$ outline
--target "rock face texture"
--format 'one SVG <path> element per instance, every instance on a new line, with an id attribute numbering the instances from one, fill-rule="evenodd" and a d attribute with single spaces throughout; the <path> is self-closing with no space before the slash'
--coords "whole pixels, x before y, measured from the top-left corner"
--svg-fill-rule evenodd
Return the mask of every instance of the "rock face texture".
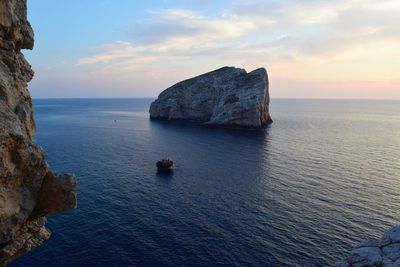
<path id="1" fill-rule="evenodd" d="M 220 125 L 250 127 L 261 127 L 272 122 L 269 112 L 269 85 L 267 72 L 263 67 L 248 73 L 243 69 L 231 67 L 224 67 L 219 69 L 184 81 L 180 82 L 165 90 L 159 95 L 158 99 L 153 102 L 150 107 L 150 119 L 177 120 L 187 120 L 209 125 Z"/>
<path id="2" fill-rule="evenodd" d="M 382 239 L 368 239 L 361 241 L 357 247 L 351 251 L 349 256 L 345 260 L 337 262 L 336 265 L 338 267 L 400 267 L 400 225 L 393 227 L 383 234 Z"/>
<path id="3" fill-rule="evenodd" d="M 50 232 L 45 228 L 46 214 L 71 209 L 76 206 L 76 195 L 75 191 L 76 183 L 75 177 L 71 175 L 57 175 L 49 171 L 42 149 L 32 142 L 32 138 L 35 132 L 35 126 L 30 95 L 27 89 L 27 84 L 32 78 L 34 73 L 22 54 L 20 49 L 32 49 L 34 44 L 34 35 L 31 27 L 27 19 L 26 0 L 0 0 L 0 266 L 4 266 L 13 259 L 31 250 L 50 237 Z"/>

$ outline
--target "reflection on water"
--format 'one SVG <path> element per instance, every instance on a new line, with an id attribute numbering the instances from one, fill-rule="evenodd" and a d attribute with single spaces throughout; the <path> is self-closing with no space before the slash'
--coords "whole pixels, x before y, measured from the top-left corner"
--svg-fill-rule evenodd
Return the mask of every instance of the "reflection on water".
<path id="1" fill-rule="evenodd" d="M 130 117 L 148 117 L 148 113 L 146 112 L 138 112 L 120 111 L 105 111 L 102 113 L 109 115 L 123 116 Z"/>
<path id="2" fill-rule="evenodd" d="M 37 142 L 45 147 L 52 168 L 58 171 L 76 172 L 79 182 L 79 207 L 75 211 L 51 216 L 48 223 L 54 234 L 43 246 L 16 262 L 11 266 L 44 266 L 48 265 L 71 266 L 89 265 L 95 262 L 99 266 L 283 266 L 315 266 L 330 265 L 345 254 L 357 241 L 368 236 L 377 236 L 386 228 L 398 222 L 400 206 L 400 102 L 388 101 L 288 100 L 273 100 L 271 107 L 274 123 L 262 131 L 250 131 L 204 127 L 188 124 L 152 121 L 146 116 L 151 99 L 80 99 L 74 100 L 38 100 L 34 102 L 38 127 Z M 173 175 L 157 174 L 155 162 L 167 155 L 175 161 Z"/>

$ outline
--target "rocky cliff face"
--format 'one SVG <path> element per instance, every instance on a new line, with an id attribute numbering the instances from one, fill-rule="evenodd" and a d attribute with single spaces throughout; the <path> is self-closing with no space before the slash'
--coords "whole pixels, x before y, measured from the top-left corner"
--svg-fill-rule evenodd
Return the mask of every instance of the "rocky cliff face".
<path id="1" fill-rule="evenodd" d="M 243 69 L 231 67 L 223 67 L 223 68 L 180 82 L 167 89 L 160 94 L 157 100 L 152 103 L 150 109 L 150 117 L 153 119 L 176 120 L 188 120 L 210 125 L 221 125 L 249 127 L 260 127 L 272 122 L 269 112 L 269 85 L 267 73 L 265 69 L 261 68 L 248 73 Z"/>
<path id="2" fill-rule="evenodd" d="M 368 239 L 361 241 L 359 245 L 354 249 L 353 249 L 345 260 L 337 262 L 336 266 L 339 267 L 400 267 L 400 225 L 393 227 L 383 234 L 382 239 Z"/>
<path id="3" fill-rule="evenodd" d="M 26 85 L 32 78 L 34 73 L 22 54 L 20 49 L 32 49 L 34 44 L 34 35 L 27 18 L 26 0 L 0 0 L 0 266 L 4 265 L 13 259 L 31 250 L 50 237 L 50 232 L 45 228 L 46 214 L 70 209 L 76 207 L 75 178 L 71 175 L 58 175 L 49 171 L 45 158 L 43 150 L 32 142 L 32 137 L 35 132 L 35 124 L 32 109 L 32 102 Z"/>

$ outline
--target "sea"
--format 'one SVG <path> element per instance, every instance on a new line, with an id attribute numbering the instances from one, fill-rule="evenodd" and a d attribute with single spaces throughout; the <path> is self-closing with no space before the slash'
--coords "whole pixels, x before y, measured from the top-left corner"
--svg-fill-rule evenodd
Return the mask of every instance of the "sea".
<path id="1" fill-rule="evenodd" d="M 78 181 L 78 209 L 49 216 L 47 226 L 52 232 L 52 237 L 37 249 L 13 262 L 10 266 L 254 266 L 331 266 L 341 259 L 362 239 L 369 237 L 380 237 L 383 231 L 400 222 L 400 101 L 372 100 L 272 99 L 270 109 L 274 122 L 263 130 L 248 130 L 204 127 L 199 125 L 149 120 L 148 108 L 153 99 L 33 99 L 37 128 L 35 141 L 45 149 L 51 169 L 60 173 L 74 173 Z M 156 161 L 168 156 L 174 160 L 173 174 L 157 174 Z"/>

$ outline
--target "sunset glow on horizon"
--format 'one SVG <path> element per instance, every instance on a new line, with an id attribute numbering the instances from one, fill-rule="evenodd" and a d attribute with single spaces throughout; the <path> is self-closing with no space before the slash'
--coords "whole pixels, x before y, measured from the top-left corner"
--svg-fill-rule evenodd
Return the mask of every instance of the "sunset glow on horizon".
<path id="1" fill-rule="evenodd" d="M 28 15 L 36 35 L 35 50 L 25 52 L 36 73 L 35 77 L 30 86 L 33 97 L 155 97 L 164 89 L 181 80 L 225 66 L 237 66 L 249 71 L 264 66 L 269 72 L 271 97 L 300 98 L 359 98 L 400 99 L 400 38 L 399 1 L 353 0 L 324 1 L 320 0 L 286 1 L 195 1 L 149 1 L 145 3 L 125 0 L 121 1 L 83 1 L 77 5 L 65 0 L 55 1 L 34 1 L 30 0 Z"/>

